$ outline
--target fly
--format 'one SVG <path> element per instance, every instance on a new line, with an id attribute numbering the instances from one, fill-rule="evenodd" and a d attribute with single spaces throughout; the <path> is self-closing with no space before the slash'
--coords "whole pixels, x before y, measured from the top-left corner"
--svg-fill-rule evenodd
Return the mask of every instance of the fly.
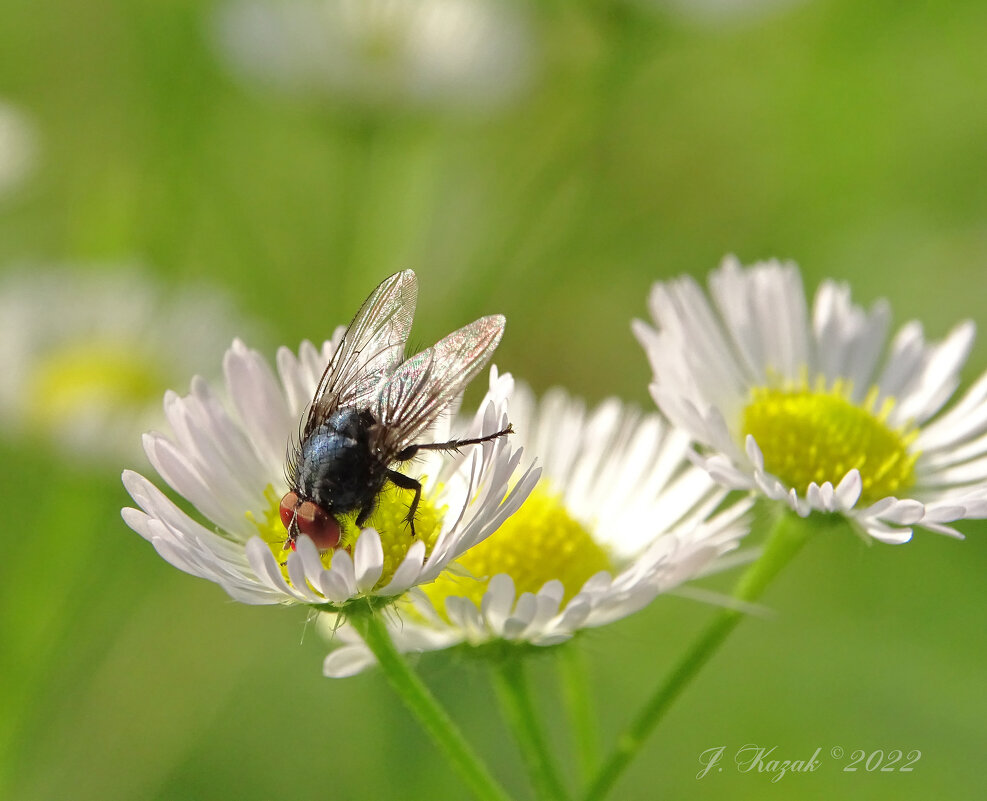
<path id="1" fill-rule="evenodd" d="M 280 501 L 280 517 L 288 533 L 284 548 L 293 549 L 300 533 L 309 536 L 320 551 L 337 547 L 342 536 L 337 516 L 358 510 L 356 524 L 361 527 L 373 512 L 386 481 L 415 493 L 405 519 L 415 537 L 415 515 L 423 492 L 421 482 L 392 468 L 395 464 L 410 461 L 422 450 L 453 450 L 495 439 L 512 432 L 511 426 L 488 436 L 426 444 L 417 441 L 489 361 L 503 334 L 506 319 L 500 315 L 486 316 L 446 336 L 433 346 L 405 360 L 404 353 L 417 301 L 417 280 L 413 271 L 407 270 L 388 277 L 370 294 L 350 323 L 323 374 L 300 427 L 298 444 L 290 443 L 285 474 L 290 488 Z"/>

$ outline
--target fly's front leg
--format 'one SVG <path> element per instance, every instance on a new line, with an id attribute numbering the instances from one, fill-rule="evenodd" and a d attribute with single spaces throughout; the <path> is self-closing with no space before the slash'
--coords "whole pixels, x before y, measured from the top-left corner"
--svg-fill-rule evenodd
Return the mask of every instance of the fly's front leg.
<path id="1" fill-rule="evenodd" d="M 372 514 L 375 510 L 377 505 L 375 497 L 368 505 L 361 510 L 356 519 L 355 522 L 358 527 L 362 528 Z"/>
<path id="2" fill-rule="evenodd" d="M 415 457 L 419 450 L 450 450 L 458 452 L 460 448 L 493 440 L 514 432 L 512 427 L 509 423 L 503 430 L 482 437 L 448 441 L 443 443 L 414 444 L 407 447 L 401 451 L 394 457 L 396 461 L 407 461 Z M 410 507 L 406 521 L 410 524 L 412 536 L 415 537 L 414 517 L 421 498 L 422 486 L 419 481 L 396 471 L 388 469 L 386 474 L 388 479 L 399 488 L 415 490 L 415 496 Z"/>
<path id="3" fill-rule="evenodd" d="M 509 434 L 513 433 L 513 426 L 509 424 L 503 430 L 482 437 L 449 441 L 442 443 L 417 444 L 409 446 L 397 454 L 395 459 L 400 461 L 412 460 L 419 450 L 449 450 L 458 452 L 463 447 L 490 441 Z"/>
<path id="4" fill-rule="evenodd" d="M 414 518 L 421 498 L 422 490 L 422 485 L 418 480 L 393 470 L 388 469 L 386 474 L 388 479 L 394 484 L 400 488 L 408 490 L 414 490 L 415 494 L 409 509 L 408 515 L 405 519 L 410 525 L 412 537 L 416 537 L 414 522 Z"/>

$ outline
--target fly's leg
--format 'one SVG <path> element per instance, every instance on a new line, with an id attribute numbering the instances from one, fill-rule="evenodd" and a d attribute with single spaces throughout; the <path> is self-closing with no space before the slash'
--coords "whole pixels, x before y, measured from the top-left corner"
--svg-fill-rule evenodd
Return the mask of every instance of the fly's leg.
<path id="1" fill-rule="evenodd" d="M 358 527 L 362 528 L 367 521 L 376 509 L 377 507 L 377 499 L 375 496 L 360 512 L 355 521 L 355 522 Z"/>
<path id="2" fill-rule="evenodd" d="M 393 470 L 388 469 L 386 474 L 388 479 L 394 484 L 400 488 L 408 490 L 414 490 L 415 494 L 407 515 L 405 519 L 410 526 L 412 537 L 416 538 L 414 519 L 421 497 L 422 491 L 422 485 L 418 480 Z"/>
<path id="3" fill-rule="evenodd" d="M 407 461 L 415 457 L 419 450 L 449 450 L 457 452 L 463 447 L 493 440 L 514 432 L 512 427 L 509 423 L 505 429 L 483 437 L 448 441 L 443 443 L 414 444 L 407 447 L 401 451 L 394 457 L 396 461 Z M 421 498 L 422 486 L 419 481 L 396 471 L 388 469 L 386 474 L 388 479 L 398 487 L 415 491 L 415 496 L 411 504 L 406 520 L 410 525 L 412 536 L 415 537 L 414 517 Z"/>
<path id="4" fill-rule="evenodd" d="M 458 452 L 463 447 L 486 442 L 513 433 L 512 425 L 508 424 L 505 429 L 483 437 L 448 441 L 443 443 L 414 444 L 409 446 L 397 454 L 395 458 L 398 462 L 413 459 L 419 450 L 446 450 Z"/>

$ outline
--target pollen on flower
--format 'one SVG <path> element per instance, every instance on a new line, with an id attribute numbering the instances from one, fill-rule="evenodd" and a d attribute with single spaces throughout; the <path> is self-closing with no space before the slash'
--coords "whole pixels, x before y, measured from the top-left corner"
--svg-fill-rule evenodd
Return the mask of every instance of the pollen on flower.
<path id="1" fill-rule="evenodd" d="M 446 570 L 434 583 L 422 587 L 436 609 L 444 616 L 445 598 L 452 596 L 467 597 L 479 606 L 491 576 L 505 572 L 513 578 L 516 593 L 536 592 L 552 579 L 561 581 L 564 587 L 563 604 L 571 599 L 589 578 L 599 572 L 612 570 L 611 558 L 583 526 L 569 515 L 560 497 L 548 489 L 544 481 L 538 485 L 518 511 L 487 539 L 472 548 L 457 561 L 475 578 L 460 576 Z"/>
<path id="2" fill-rule="evenodd" d="M 405 520 L 414 495 L 413 491 L 402 489 L 388 482 L 376 501 L 377 505 L 364 527 L 374 528 L 380 535 L 384 554 L 383 572 L 377 586 L 387 585 L 413 543 L 421 539 L 426 545 L 426 554 L 430 554 L 438 536 L 446 507 L 437 508 L 424 491 L 415 516 L 415 538 Z M 261 520 L 248 510 L 247 517 L 256 527 L 259 535 L 266 543 L 281 566 L 282 575 L 290 583 L 285 562 L 289 553 L 285 548 L 287 532 L 280 518 L 280 503 L 281 495 L 269 484 L 263 494 L 268 504 Z M 361 529 L 356 524 L 357 510 L 343 515 L 335 515 L 342 531 L 339 548 L 350 552 L 358 537 Z M 327 569 L 331 567 L 334 550 L 326 550 L 321 555 L 322 563 Z"/>
<path id="3" fill-rule="evenodd" d="M 88 341 L 69 345 L 53 351 L 35 365 L 26 395 L 31 398 L 29 413 L 38 424 L 57 423 L 77 414 L 80 408 L 97 405 L 113 408 L 143 405 L 158 397 L 165 380 L 139 352 L 121 343 Z"/>
<path id="4" fill-rule="evenodd" d="M 754 437 L 764 457 L 765 469 L 801 493 L 813 482 L 820 485 L 827 481 L 835 485 L 852 469 L 858 469 L 862 480 L 861 501 L 868 503 L 901 493 L 914 483 L 914 467 L 920 453 L 908 451 L 918 432 L 908 427 L 893 429 L 886 423 L 895 403 L 889 397 L 878 407 L 875 387 L 859 406 L 851 401 L 850 388 L 846 382 L 838 381 L 827 389 L 821 379 L 812 387 L 804 380 L 797 385 L 783 388 L 758 387 L 752 390 L 750 400 L 743 412 L 743 433 Z"/>

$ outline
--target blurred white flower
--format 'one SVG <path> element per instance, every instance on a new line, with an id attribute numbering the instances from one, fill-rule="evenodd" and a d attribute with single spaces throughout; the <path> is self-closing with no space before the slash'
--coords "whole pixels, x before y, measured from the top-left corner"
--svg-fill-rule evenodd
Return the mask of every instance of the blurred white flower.
<path id="1" fill-rule="evenodd" d="M 8 194 L 20 185 L 35 166 L 37 154 L 37 135 L 33 124 L 24 113 L 8 103 L 0 101 L 0 197 Z"/>
<path id="2" fill-rule="evenodd" d="M 298 434 L 300 420 L 343 333 L 341 328 L 320 350 L 305 342 L 297 355 L 285 347 L 277 351 L 277 377 L 262 356 L 236 340 L 224 359 L 226 402 L 200 378 L 193 379 L 190 393 L 182 398 L 170 391 L 164 401 L 172 436 L 150 432 L 143 438 L 148 459 L 167 484 L 200 512 L 205 525 L 184 512 L 146 478 L 132 471 L 124 472 L 123 484 L 141 509 L 123 509 L 124 521 L 150 542 L 164 559 L 185 572 L 216 582 L 237 601 L 254 604 L 329 604 L 343 609 L 352 599 L 395 596 L 420 583 L 432 581 L 448 563 L 490 534 L 519 506 L 538 477 L 530 470 L 509 487 L 521 457 L 508 436 L 464 449 L 461 454 L 429 450 L 417 463 L 424 492 L 415 519 L 417 537 L 413 537 L 405 521 L 412 491 L 389 487 L 378 500 L 377 507 L 362 531 L 340 516 L 344 531 L 341 548 L 319 552 L 308 536 L 299 536 L 296 550 L 285 550 L 287 534 L 280 517 L 280 499 L 289 489 L 284 470 L 288 440 Z M 493 371 L 489 390 L 466 436 L 484 437 L 505 428 L 512 380 Z M 438 442 L 449 441 L 450 421 L 445 417 L 433 430 Z"/>
<path id="3" fill-rule="evenodd" d="M 682 432 L 671 428 L 656 414 L 641 416 L 612 398 L 588 413 L 583 404 L 557 389 L 537 403 L 527 387 L 518 386 L 510 411 L 518 443 L 543 467 L 542 480 L 518 512 L 432 584 L 421 586 L 397 606 L 388 626 L 396 647 L 403 652 L 433 651 L 464 643 L 476 645 L 499 640 L 546 646 L 566 641 L 581 629 L 604 625 L 637 611 L 655 598 L 709 568 L 717 557 L 733 549 L 747 530 L 744 516 L 750 504 L 746 500 L 713 514 L 727 493 L 687 459 L 691 440 Z M 332 677 L 350 676 L 372 665 L 375 659 L 352 629 L 325 616 L 324 624 L 333 630 L 337 648 L 325 659 L 325 674 Z"/>
<path id="4" fill-rule="evenodd" d="M 907 323 L 887 345 L 891 310 L 881 301 L 867 311 L 851 303 L 849 286 L 828 281 L 820 286 L 810 315 L 797 266 L 770 261 L 745 269 L 732 257 L 709 277 L 709 298 L 691 277 L 656 283 L 649 299 L 655 328 L 635 320 L 635 331 L 650 359 L 654 377 L 651 392 L 662 411 L 706 448 L 695 459 L 726 487 L 754 491 L 786 504 L 803 517 L 814 511 L 846 515 L 870 536 L 890 544 L 910 540 L 913 525 L 960 537 L 950 522 L 987 516 L 987 374 L 947 411 L 938 413 L 954 394 L 975 333 L 971 321 L 959 324 L 942 343 L 927 343 L 918 322 Z"/>
<path id="5" fill-rule="evenodd" d="M 48 438 L 66 454 L 84 460 L 115 460 L 139 454 L 139 435 L 161 419 L 161 394 L 169 384 L 215 362 L 242 323 L 234 313 L 227 297 L 213 289 L 198 286 L 169 291 L 142 273 L 115 268 L 101 270 L 31 268 L 24 266 L 0 278 L 0 400 L 0 422 L 12 435 L 39 434 Z"/>
<path id="6" fill-rule="evenodd" d="M 214 27 L 218 47 L 232 69 L 248 81 L 266 83 L 283 91 L 322 94 L 368 105 L 485 108 L 516 96 L 529 80 L 532 66 L 532 34 L 526 17 L 513 2 L 485 0 L 232 0 L 219 8 Z"/>

